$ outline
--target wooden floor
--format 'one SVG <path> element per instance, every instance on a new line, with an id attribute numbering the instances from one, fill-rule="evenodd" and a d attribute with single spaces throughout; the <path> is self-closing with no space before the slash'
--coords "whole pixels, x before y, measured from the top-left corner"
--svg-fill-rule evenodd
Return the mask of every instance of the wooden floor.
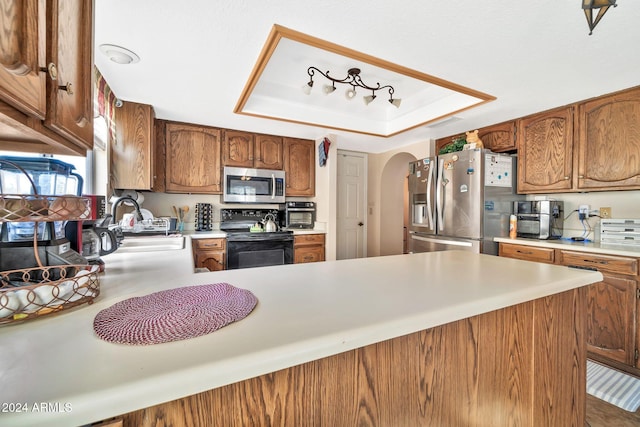
<path id="1" fill-rule="evenodd" d="M 587 410 L 586 419 L 590 427 L 636 427 L 640 426 L 640 409 L 634 413 L 629 412 L 611 404 L 587 394 Z"/>

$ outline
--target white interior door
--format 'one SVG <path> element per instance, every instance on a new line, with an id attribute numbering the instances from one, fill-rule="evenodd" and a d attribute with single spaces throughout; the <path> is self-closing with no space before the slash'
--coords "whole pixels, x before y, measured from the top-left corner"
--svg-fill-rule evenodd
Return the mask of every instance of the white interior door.
<path id="1" fill-rule="evenodd" d="M 366 154 L 339 150 L 337 154 L 337 243 L 336 259 L 348 259 L 366 257 L 366 160 Z"/>

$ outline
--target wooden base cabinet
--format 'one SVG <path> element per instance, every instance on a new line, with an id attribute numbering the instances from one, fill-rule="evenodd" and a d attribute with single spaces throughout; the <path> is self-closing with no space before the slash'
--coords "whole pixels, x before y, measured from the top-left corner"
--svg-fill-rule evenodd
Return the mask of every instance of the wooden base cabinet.
<path id="1" fill-rule="evenodd" d="M 499 256 L 512 258 L 529 261 L 541 262 L 551 264 L 555 263 L 555 250 L 548 248 L 542 248 L 522 245 L 499 243 Z"/>
<path id="2" fill-rule="evenodd" d="M 294 236 L 294 263 L 300 263 L 319 262 L 325 260 L 325 234 L 303 234 Z"/>
<path id="3" fill-rule="evenodd" d="M 226 269 L 226 239 L 222 238 L 210 238 L 205 239 L 192 239 L 192 246 L 195 268 L 206 268 L 210 271 L 218 271 Z"/>
<path id="4" fill-rule="evenodd" d="M 586 362 L 584 341 L 585 288 L 579 288 L 373 344 L 270 373 L 173 401 L 122 415 L 123 425 L 140 427 L 166 425 L 177 427 L 198 425 L 205 426 L 449 426 L 584 426 L 586 407 Z"/>
<path id="5" fill-rule="evenodd" d="M 579 252 L 559 250 L 559 264 L 582 268 L 587 268 L 600 271 L 604 276 L 603 281 L 590 285 L 588 289 L 587 328 L 587 349 L 590 355 L 599 360 L 612 360 L 638 369 L 637 350 L 640 346 L 636 336 L 637 321 L 638 259 L 617 256 L 603 255 L 593 255 Z"/>
<path id="6" fill-rule="evenodd" d="M 640 260 L 636 258 L 546 248 L 524 245 L 500 243 L 499 254 L 501 256 L 533 261 L 551 263 L 600 271 L 603 275 L 603 281 L 588 286 L 587 295 L 587 319 L 586 340 L 589 357 L 616 368 L 640 376 L 640 362 L 637 357 L 640 346 L 640 322 L 638 309 L 640 292 L 638 277 Z"/>

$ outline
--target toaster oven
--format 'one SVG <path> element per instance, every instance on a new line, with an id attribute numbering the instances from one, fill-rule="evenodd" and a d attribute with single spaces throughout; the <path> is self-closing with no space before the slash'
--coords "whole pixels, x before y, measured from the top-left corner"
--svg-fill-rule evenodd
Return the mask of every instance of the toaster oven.
<path id="1" fill-rule="evenodd" d="M 558 239 L 562 236 L 564 216 L 563 202 L 551 200 L 544 200 L 540 201 L 514 201 L 514 213 L 517 219 L 516 228 L 518 237 L 542 239 Z"/>
<path id="2" fill-rule="evenodd" d="M 314 227 L 316 215 L 316 206 L 314 202 L 298 202 L 292 201 L 285 204 L 285 225 L 287 229 L 313 229 Z"/>

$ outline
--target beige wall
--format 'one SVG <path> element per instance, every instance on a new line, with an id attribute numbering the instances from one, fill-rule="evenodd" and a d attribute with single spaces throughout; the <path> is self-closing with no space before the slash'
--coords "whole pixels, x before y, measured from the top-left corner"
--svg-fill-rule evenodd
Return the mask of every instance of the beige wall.
<path id="1" fill-rule="evenodd" d="M 584 229 L 578 218 L 577 212 L 572 212 L 584 204 L 589 205 L 591 210 L 596 210 L 602 207 L 612 207 L 612 218 L 640 219 L 640 191 L 611 191 L 609 192 L 571 193 L 561 193 L 548 195 L 549 198 L 563 201 L 565 212 L 564 214 L 565 218 L 563 237 L 569 238 L 583 235 Z M 592 240 L 599 240 L 600 225 L 599 227 L 600 218 L 596 217 L 588 218 L 588 223 L 594 231 L 587 237 Z M 533 199 L 534 196 L 528 196 L 528 199 Z"/>
<path id="2" fill-rule="evenodd" d="M 421 142 L 383 153 L 369 155 L 368 172 L 368 229 L 367 250 L 368 256 L 390 255 L 402 253 L 405 193 L 404 185 L 408 170 L 408 163 L 413 160 L 428 157 L 431 145 L 429 139 Z"/>

